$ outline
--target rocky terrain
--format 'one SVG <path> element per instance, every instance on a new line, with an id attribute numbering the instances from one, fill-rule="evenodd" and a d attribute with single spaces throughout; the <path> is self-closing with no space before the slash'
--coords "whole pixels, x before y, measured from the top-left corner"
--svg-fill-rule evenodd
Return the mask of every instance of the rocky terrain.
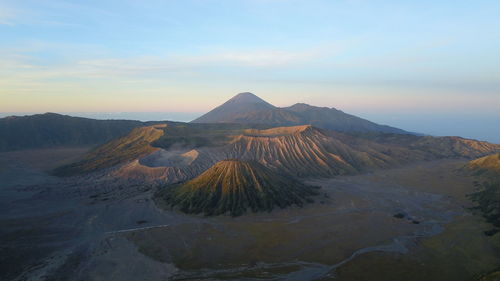
<path id="1" fill-rule="evenodd" d="M 414 162 L 446 158 L 470 158 L 500 151 L 500 146 L 478 141 L 459 138 L 411 137 L 411 141 L 386 142 L 347 135 L 342 133 L 318 129 L 309 125 L 273 128 L 264 130 L 235 128 L 219 130 L 217 134 L 205 134 L 197 128 L 192 129 L 187 125 L 164 124 L 135 129 L 132 133 L 95 149 L 85 156 L 83 160 L 56 169 L 57 175 L 70 175 L 81 174 L 108 169 L 115 177 L 141 179 L 151 182 L 160 180 L 167 184 L 174 183 L 194 178 L 219 161 L 226 159 L 238 159 L 258 162 L 271 170 L 300 177 L 330 177 L 338 175 L 353 174 L 372 170 L 399 166 Z M 192 138 L 197 138 L 201 134 L 211 145 L 199 146 L 184 145 Z M 439 149 L 447 144 L 451 148 Z"/>

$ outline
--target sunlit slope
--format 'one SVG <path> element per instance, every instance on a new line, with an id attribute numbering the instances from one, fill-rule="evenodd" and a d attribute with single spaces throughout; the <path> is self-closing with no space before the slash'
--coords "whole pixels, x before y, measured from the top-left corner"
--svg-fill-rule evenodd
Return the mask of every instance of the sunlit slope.
<path id="1" fill-rule="evenodd" d="M 222 160 L 197 177 L 183 184 L 168 188 L 157 195 L 170 205 L 179 207 L 181 211 L 188 213 L 203 213 L 207 215 L 217 215 L 228 213 L 234 216 L 240 215 L 249 210 L 256 211 L 270 211 L 276 207 L 282 208 L 292 205 L 302 206 L 309 196 L 316 194 L 315 189 L 291 178 L 276 173 L 256 162 L 251 162 L 236 160 Z"/>
<path id="2" fill-rule="evenodd" d="M 371 133 L 369 134 L 355 134 L 354 136 L 370 140 L 385 145 L 393 147 L 403 147 L 408 149 L 421 151 L 438 158 L 475 158 L 484 156 L 490 154 L 500 152 L 500 144 L 495 144 L 487 142 L 453 136 L 438 137 L 426 136 L 421 136 L 394 134 L 389 134 Z"/>
<path id="3" fill-rule="evenodd" d="M 473 172 L 476 175 L 481 175 L 489 177 L 496 177 L 500 182 L 500 153 L 496 153 L 498 154 L 494 154 L 476 159 L 471 161 L 467 164 L 465 168 L 469 171 Z"/>
<path id="4" fill-rule="evenodd" d="M 438 138 L 391 134 L 368 138 L 355 136 L 328 130 L 321 130 L 309 125 L 260 129 L 245 129 L 245 126 L 228 124 L 169 124 L 168 127 L 151 126 L 135 129 L 129 135 L 112 141 L 92 151 L 81 161 L 58 169 L 55 174 L 62 175 L 82 174 L 120 165 L 126 170 L 114 174 L 121 177 L 146 178 L 151 179 L 160 173 L 167 184 L 197 176 L 217 162 L 226 159 L 237 159 L 249 161 L 255 161 L 276 172 L 302 177 L 329 177 L 400 166 L 411 162 L 447 158 L 472 158 L 500 151 L 500 145 L 454 137 L 444 137 Z M 168 167 L 168 169 L 147 169 L 152 168 Z M 134 162 L 136 164 L 122 165 Z"/>
<path id="5" fill-rule="evenodd" d="M 165 124 L 155 125 L 133 129 L 131 133 L 124 137 L 113 140 L 95 149 L 86 155 L 84 159 L 78 162 L 58 168 L 53 172 L 57 175 L 72 175 L 92 172 L 100 169 L 109 168 L 119 164 L 128 162 L 149 154 L 158 149 L 151 146 L 150 144 L 161 137 L 164 133 L 161 128 L 167 127 Z"/>
<path id="6" fill-rule="evenodd" d="M 228 157 L 256 161 L 280 171 L 300 176 L 322 176 L 327 177 L 345 174 L 350 174 L 374 168 L 387 167 L 397 164 L 398 160 L 388 155 L 370 148 L 360 151 L 354 147 L 335 138 L 327 135 L 312 126 L 296 126 L 294 127 L 282 127 L 265 130 L 248 130 L 242 135 L 236 137 L 233 143 L 225 148 Z"/>

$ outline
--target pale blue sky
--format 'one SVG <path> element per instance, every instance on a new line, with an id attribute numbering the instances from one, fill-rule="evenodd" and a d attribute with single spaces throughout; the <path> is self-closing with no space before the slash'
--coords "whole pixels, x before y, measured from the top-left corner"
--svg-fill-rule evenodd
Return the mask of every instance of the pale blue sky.
<path id="1" fill-rule="evenodd" d="M 366 0 L 322 1 L 265 0 L 189 1 L 45 1 L 0 0 L 0 112 L 141 112 L 181 112 L 182 119 L 208 110 L 239 92 L 251 91 L 279 107 L 299 102 L 333 107 L 405 129 L 431 133 L 439 132 L 500 142 L 500 1 L 370 1 Z M 472 119 L 481 124 L 473 128 L 449 124 L 469 124 Z M 440 120 L 429 122 L 430 115 Z"/>

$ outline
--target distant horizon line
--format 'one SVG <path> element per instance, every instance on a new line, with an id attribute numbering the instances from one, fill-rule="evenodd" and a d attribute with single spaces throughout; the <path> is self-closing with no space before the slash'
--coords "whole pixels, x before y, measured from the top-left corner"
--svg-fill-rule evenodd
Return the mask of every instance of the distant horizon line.
<path id="1" fill-rule="evenodd" d="M 416 114 L 412 113 L 390 112 L 370 112 L 358 113 L 350 111 L 346 113 L 352 114 L 379 124 L 383 124 L 413 132 L 418 132 L 434 136 L 458 136 L 466 138 L 488 141 L 492 143 L 500 143 L 500 134 L 496 133 L 497 123 L 498 118 L 490 113 L 485 113 L 481 115 L 465 115 L 459 112 L 453 114 L 449 112 Z M 54 113 L 64 115 L 101 120 L 132 120 L 144 122 L 151 121 L 163 121 L 186 122 L 191 122 L 207 112 L 183 112 L 161 111 L 108 111 L 104 112 L 100 111 L 60 111 L 56 112 L 52 111 L 11 111 L 9 112 L 0 112 L 0 118 L 11 116 L 25 116 L 48 113 Z M 483 125 L 477 128 L 477 124 Z"/>

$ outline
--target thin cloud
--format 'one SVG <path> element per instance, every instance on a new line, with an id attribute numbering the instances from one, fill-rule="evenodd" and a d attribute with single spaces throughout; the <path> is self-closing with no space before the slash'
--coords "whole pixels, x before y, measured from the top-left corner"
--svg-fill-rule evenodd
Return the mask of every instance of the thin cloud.
<path id="1" fill-rule="evenodd" d="M 12 79 L 38 79 L 61 78 L 75 78 L 82 79 L 124 77 L 132 78 L 159 77 L 169 74 L 198 73 L 205 73 L 207 68 L 226 67 L 242 70 L 256 68 L 277 68 L 304 65 L 332 54 L 333 48 L 310 48 L 297 51 L 279 50 L 229 50 L 195 55 L 141 56 L 126 58 L 102 58 L 67 61 L 62 63 L 46 65 L 38 62 L 38 58 L 26 52 L 16 53 L 11 50 L 6 53 L 0 53 L 0 61 L 4 67 L 0 71 L 4 77 Z"/>
<path id="2" fill-rule="evenodd" d="M 0 25 L 6 25 L 13 26 L 15 22 L 14 21 L 16 17 L 17 17 L 19 13 L 15 10 L 4 5 L 0 6 Z"/>

